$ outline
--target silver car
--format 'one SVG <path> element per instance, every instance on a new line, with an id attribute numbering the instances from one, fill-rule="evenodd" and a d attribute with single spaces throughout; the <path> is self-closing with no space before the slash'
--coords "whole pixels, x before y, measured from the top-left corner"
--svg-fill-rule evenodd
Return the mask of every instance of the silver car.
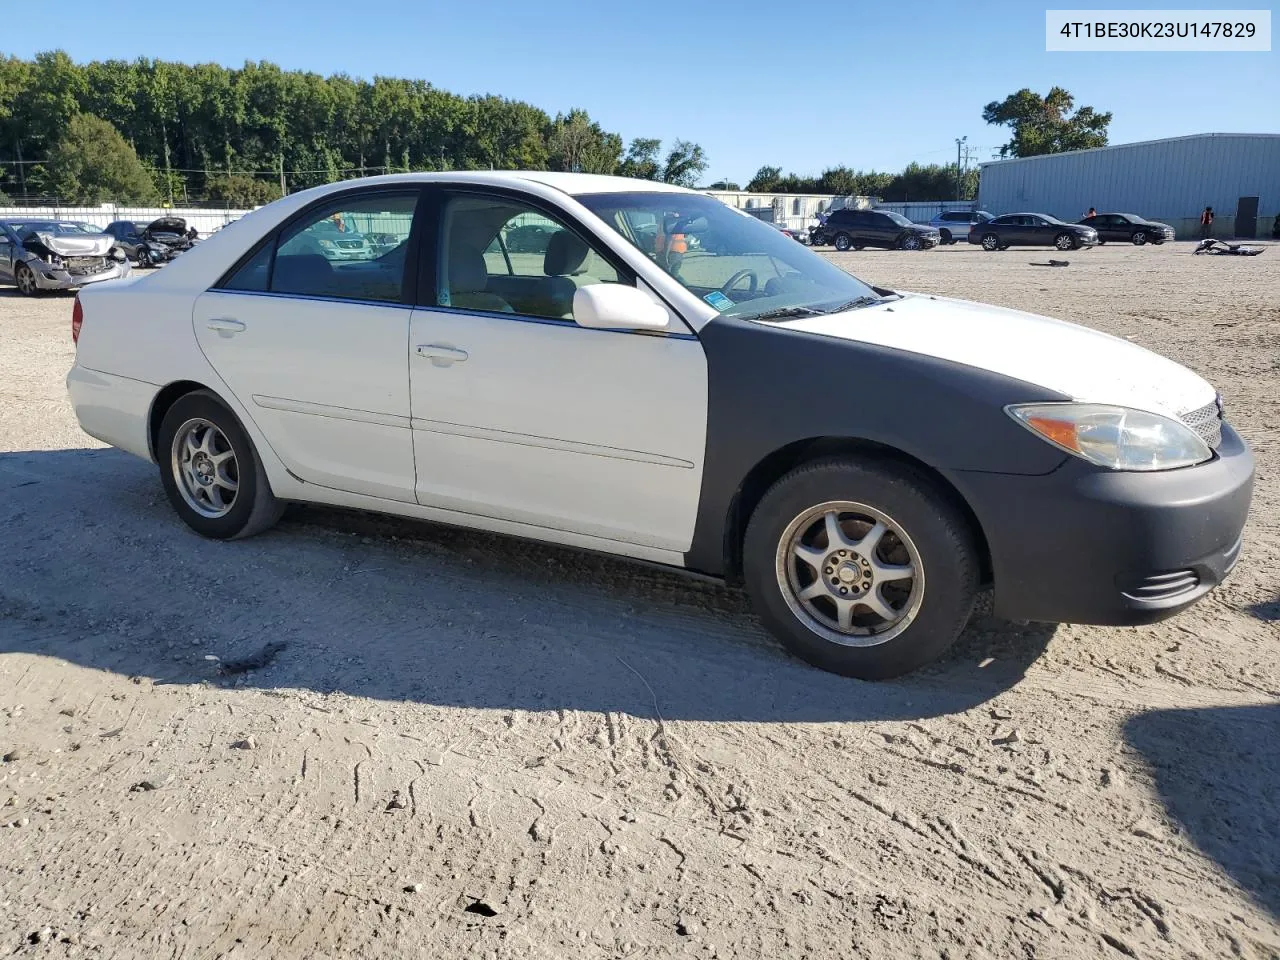
<path id="1" fill-rule="evenodd" d="M 43 291 L 79 288 L 91 283 L 128 276 L 130 269 L 128 258 L 112 238 L 93 225 L 72 220 L 0 220 L 0 283 L 12 283 L 23 295 L 34 296 Z"/>
<path id="2" fill-rule="evenodd" d="M 986 211 L 949 211 L 940 213 L 927 223 L 939 231 L 943 245 L 952 244 L 967 240 L 971 226 L 993 219 L 993 215 Z"/>

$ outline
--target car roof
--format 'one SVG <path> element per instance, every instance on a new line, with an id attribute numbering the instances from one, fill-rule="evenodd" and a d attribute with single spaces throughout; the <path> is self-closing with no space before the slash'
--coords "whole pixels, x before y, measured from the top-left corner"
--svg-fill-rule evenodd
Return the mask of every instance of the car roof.
<path id="1" fill-rule="evenodd" d="M 479 185 L 521 187 L 528 183 L 540 184 L 572 196 L 606 193 L 641 192 L 667 192 L 692 193 L 686 188 L 657 181 L 597 174 L 545 171 L 459 171 L 449 172 L 396 174 L 349 180 L 316 188 L 317 193 L 360 185 L 374 186 L 439 182 L 451 183 L 472 182 Z"/>

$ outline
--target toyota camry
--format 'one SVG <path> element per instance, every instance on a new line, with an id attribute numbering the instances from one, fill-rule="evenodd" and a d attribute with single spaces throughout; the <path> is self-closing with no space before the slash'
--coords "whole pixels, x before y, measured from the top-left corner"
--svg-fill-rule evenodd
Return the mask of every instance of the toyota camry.
<path id="1" fill-rule="evenodd" d="M 72 309 L 77 355 L 66 382 L 86 433 L 155 463 L 172 508 L 203 536 L 230 540 L 267 531 L 290 501 L 337 505 L 493 531 L 650 561 L 743 583 L 764 621 L 794 654 L 827 670 L 870 680 L 898 675 L 936 658 L 961 632 L 982 589 L 992 589 L 995 614 L 1013 619 L 1131 626 L 1173 615 L 1219 585 L 1238 557 L 1254 479 L 1251 452 L 1223 415 L 1222 399 L 1200 375 L 1136 345 L 1074 324 L 977 303 L 870 286 L 764 223 L 700 193 L 651 182 L 581 174 L 476 172 L 396 175 L 317 187 L 266 205 L 219 231 L 159 272 L 83 288 Z M 326 255 L 313 238 L 336 221 L 403 240 L 351 261 Z"/>

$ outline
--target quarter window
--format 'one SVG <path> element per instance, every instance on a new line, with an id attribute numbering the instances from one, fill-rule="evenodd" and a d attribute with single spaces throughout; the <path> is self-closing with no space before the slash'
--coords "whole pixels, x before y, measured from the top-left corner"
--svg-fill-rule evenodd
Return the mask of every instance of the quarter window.
<path id="1" fill-rule="evenodd" d="M 507 313 L 558 319 L 572 319 L 573 299 L 578 288 L 592 284 L 625 282 L 621 276 L 596 247 L 559 221 L 519 201 L 504 198 L 463 195 L 449 200 L 441 227 L 437 304 L 465 310 Z"/>

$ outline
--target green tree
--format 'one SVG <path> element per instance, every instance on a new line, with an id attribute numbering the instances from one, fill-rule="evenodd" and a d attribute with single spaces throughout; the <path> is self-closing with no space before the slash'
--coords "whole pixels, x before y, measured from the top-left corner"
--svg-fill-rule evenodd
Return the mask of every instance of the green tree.
<path id="1" fill-rule="evenodd" d="M 663 182 L 688 187 L 694 187 L 698 179 L 709 165 L 702 147 L 689 141 L 677 139 L 674 143 L 666 158 L 661 178 Z"/>
<path id="2" fill-rule="evenodd" d="M 220 206 L 234 208 L 249 208 L 270 202 L 280 196 L 277 183 L 256 178 L 248 174 L 217 174 L 207 178 L 205 199 L 209 202 Z"/>
<path id="3" fill-rule="evenodd" d="M 736 182 L 728 180 L 720 180 L 711 184 L 708 188 L 709 190 L 728 191 L 741 191 L 742 187 Z"/>
<path id="4" fill-rule="evenodd" d="M 65 134 L 50 152 L 44 167 L 45 184 L 50 191 L 65 201 L 93 204 L 111 201 L 153 203 L 160 199 L 155 184 L 132 147 L 110 123 L 92 115 L 79 113 L 69 121 Z"/>
<path id="5" fill-rule="evenodd" d="M 759 168 L 756 173 L 746 186 L 746 190 L 750 192 L 773 192 L 782 176 L 782 171 L 780 167 L 766 165 Z"/>
<path id="6" fill-rule="evenodd" d="M 658 180 L 660 176 L 659 154 L 661 146 L 661 139 L 635 138 L 630 143 L 625 156 L 619 166 L 617 171 L 620 176 L 651 180 Z"/>
<path id="7" fill-rule="evenodd" d="M 617 134 L 607 133 L 582 110 L 574 109 L 567 115 L 557 115 L 547 136 L 550 165 L 553 170 L 605 174 L 613 174 L 619 165 L 622 149 L 622 140 Z"/>
<path id="8" fill-rule="evenodd" d="M 1108 143 L 1107 129 L 1113 117 L 1111 112 L 1099 113 L 1089 106 L 1074 109 L 1074 97 L 1063 88 L 1054 85 L 1044 98 L 1026 87 L 1000 101 L 988 102 L 982 114 L 985 123 L 1010 127 L 1013 137 L 999 150 L 1002 156 L 1025 157 L 1104 146 Z"/>

